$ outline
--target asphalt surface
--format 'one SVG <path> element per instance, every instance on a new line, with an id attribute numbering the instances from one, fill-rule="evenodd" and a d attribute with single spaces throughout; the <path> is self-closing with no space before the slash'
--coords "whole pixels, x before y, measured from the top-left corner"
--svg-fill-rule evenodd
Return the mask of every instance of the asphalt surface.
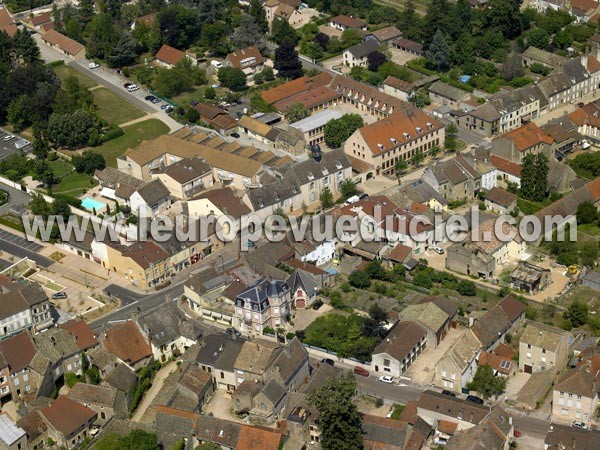
<path id="1" fill-rule="evenodd" d="M 54 261 L 16 243 L 16 242 L 12 236 L 19 237 L 25 241 L 25 239 L 17 235 L 13 235 L 12 233 L 8 233 L 8 236 L 0 236 L 0 250 L 13 255 L 18 258 L 24 258 L 26 257 L 36 262 L 36 264 L 42 267 L 47 268 L 52 265 Z"/>
<path id="2" fill-rule="evenodd" d="M 19 149 L 16 148 L 15 143 L 21 138 L 17 135 L 11 134 L 0 128 L 0 160 L 4 159 L 11 155 L 19 152 Z M 9 141 L 3 141 L 8 136 L 14 136 L 14 138 Z M 30 149 L 31 145 L 29 145 L 21 149 L 21 150 L 26 151 Z"/>

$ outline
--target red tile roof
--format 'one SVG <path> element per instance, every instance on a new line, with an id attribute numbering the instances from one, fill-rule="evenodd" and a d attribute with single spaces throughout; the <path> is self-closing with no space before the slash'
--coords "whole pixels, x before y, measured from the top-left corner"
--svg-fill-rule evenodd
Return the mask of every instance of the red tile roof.
<path id="1" fill-rule="evenodd" d="M 76 56 L 83 51 L 85 51 L 85 46 L 66 36 L 53 29 L 49 29 L 46 33 L 42 35 L 42 40 L 53 46 L 57 46 L 66 53 L 72 56 Z"/>
<path id="2" fill-rule="evenodd" d="M 532 147 L 542 143 L 550 145 L 554 142 L 553 138 L 544 133 L 535 123 L 531 122 L 526 125 L 520 127 L 503 135 L 502 138 L 507 138 L 513 140 L 516 149 L 522 152 Z"/>
<path id="3" fill-rule="evenodd" d="M 51 16 L 49 13 L 45 13 L 40 15 L 32 17 L 30 20 L 32 25 L 37 26 L 41 25 L 45 23 L 51 22 Z"/>
<path id="4" fill-rule="evenodd" d="M 594 73 L 600 71 L 600 62 L 595 56 L 591 55 L 588 56 L 587 64 L 587 68 L 590 73 Z"/>
<path id="5" fill-rule="evenodd" d="M 262 98 L 269 104 L 271 104 L 300 93 L 306 90 L 311 86 L 314 87 L 327 85 L 331 82 L 332 78 L 328 73 L 324 72 L 309 78 L 304 76 L 267 90 L 261 93 Z"/>
<path id="6" fill-rule="evenodd" d="M 525 313 L 525 306 L 522 302 L 517 300 L 512 295 L 508 295 L 502 299 L 499 304 L 511 322 L 514 322 Z"/>
<path id="7" fill-rule="evenodd" d="M 350 28 L 360 28 L 366 26 L 366 22 L 356 18 L 345 15 L 339 15 L 329 20 L 334 23 Z"/>
<path id="8" fill-rule="evenodd" d="M 521 174 L 521 165 L 507 160 L 503 158 L 496 155 L 491 155 L 490 160 L 491 164 L 499 170 L 506 173 L 514 176 L 520 178 Z"/>
<path id="9" fill-rule="evenodd" d="M 227 59 L 233 67 L 242 69 L 248 67 L 253 67 L 264 63 L 264 58 L 261 54 L 257 46 L 251 46 L 246 48 L 238 50 L 227 55 Z M 243 64 L 241 62 L 250 58 L 254 58 L 251 64 Z"/>
<path id="10" fill-rule="evenodd" d="M 185 56 L 185 52 L 177 49 L 166 44 L 163 45 L 156 54 L 156 59 L 163 62 L 171 65 L 175 65 L 181 61 Z"/>
<path id="11" fill-rule="evenodd" d="M 98 341 L 96 338 L 95 334 L 89 325 L 83 320 L 73 319 L 61 325 L 61 327 L 67 331 L 70 335 L 75 336 L 77 345 L 80 349 L 84 351 L 97 345 L 98 345 Z"/>
<path id="12" fill-rule="evenodd" d="M 0 342 L 0 351 L 8 364 L 11 372 L 17 372 L 27 367 L 37 352 L 33 345 L 28 333 L 23 331 Z"/>
<path id="13" fill-rule="evenodd" d="M 279 112 L 286 113 L 290 106 L 295 103 L 302 103 L 308 110 L 332 101 L 340 97 L 340 94 L 327 86 L 317 86 L 313 88 L 305 90 L 297 94 L 274 103 L 273 105 Z"/>
<path id="14" fill-rule="evenodd" d="M 515 351 L 513 350 L 505 344 L 501 343 L 492 351 L 499 356 L 504 358 L 510 360 L 516 355 Z"/>
<path id="15" fill-rule="evenodd" d="M 401 244 L 397 244 L 388 255 L 389 259 L 395 262 L 402 263 L 410 256 L 412 255 L 412 248 L 408 246 Z"/>
<path id="16" fill-rule="evenodd" d="M 573 112 L 568 115 L 569 119 L 579 127 L 581 127 L 586 124 L 600 129 L 600 109 L 594 104 L 585 104 L 582 108 L 579 108 Z"/>
<path id="17" fill-rule="evenodd" d="M 423 137 L 430 133 L 443 128 L 445 126 L 435 119 L 429 116 L 419 109 L 408 106 L 404 110 L 396 109 L 392 115 L 386 118 L 362 127 L 358 131 L 363 137 L 374 156 L 378 155 L 391 150 L 403 144 Z"/>
<path id="18" fill-rule="evenodd" d="M 482 352 L 478 359 L 478 366 L 488 365 L 496 371 L 501 373 L 505 375 L 509 375 L 514 367 L 514 363 L 512 360 L 504 358 L 494 353 Z"/>
<path id="19" fill-rule="evenodd" d="M 452 435 L 457 431 L 458 423 L 445 420 L 439 420 L 438 425 L 438 429 L 440 432 Z"/>
<path id="20" fill-rule="evenodd" d="M 152 350 L 150 345 L 141 333 L 136 323 L 131 321 L 117 325 L 112 328 L 106 333 L 106 337 L 104 341 L 104 346 L 112 353 L 122 360 L 129 363 L 134 364 L 152 355 Z"/>
<path id="21" fill-rule="evenodd" d="M 9 13 L 5 8 L 0 8 L 0 31 L 5 31 L 11 38 L 15 35 L 17 31 L 17 27 L 14 20 Z"/>
<path id="22" fill-rule="evenodd" d="M 254 426 L 250 426 L 244 425 L 240 432 L 238 440 L 237 450 L 278 450 L 281 439 L 281 435 L 275 431 L 270 430 Z"/>
<path id="23" fill-rule="evenodd" d="M 406 422 L 412 425 L 414 425 L 419 418 L 417 412 L 417 406 L 418 402 L 414 400 L 408 401 L 400 415 L 399 420 Z"/>
<path id="24" fill-rule="evenodd" d="M 62 434 L 67 437 L 91 421 L 98 414 L 89 408 L 73 400 L 66 396 L 61 396 L 45 407 L 40 409 L 40 412 L 51 425 Z"/>
<path id="25" fill-rule="evenodd" d="M 384 84 L 407 93 L 413 90 L 415 86 L 414 83 L 408 82 L 392 76 L 388 76 L 384 82 Z"/>

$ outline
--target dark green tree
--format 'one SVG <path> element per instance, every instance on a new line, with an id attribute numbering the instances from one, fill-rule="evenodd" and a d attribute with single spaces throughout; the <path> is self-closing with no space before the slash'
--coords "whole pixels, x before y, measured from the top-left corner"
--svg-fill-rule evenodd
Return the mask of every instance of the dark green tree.
<path id="1" fill-rule="evenodd" d="M 451 55 L 450 49 L 440 29 L 438 29 L 434 35 L 430 46 L 426 53 L 426 56 L 429 61 L 438 71 L 445 70 L 449 67 Z"/>
<path id="2" fill-rule="evenodd" d="M 263 40 L 264 32 L 263 32 L 253 16 L 244 13 L 241 17 L 239 26 L 236 29 L 232 37 L 232 42 L 235 48 L 241 49 L 255 45 L 257 45 L 259 48 L 263 46 Z"/>
<path id="3" fill-rule="evenodd" d="M 587 322 L 588 318 L 588 305 L 582 301 L 576 300 L 571 303 L 568 309 L 565 313 L 565 318 L 569 319 L 573 327 L 579 327 L 583 325 Z"/>
<path id="4" fill-rule="evenodd" d="M 321 203 L 322 208 L 325 209 L 332 207 L 334 203 L 333 199 L 333 195 L 328 187 L 325 187 L 321 193 L 319 199 Z"/>
<path id="5" fill-rule="evenodd" d="M 350 179 L 345 179 L 340 183 L 339 188 L 343 199 L 345 200 L 359 193 L 359 191 L 354 181 Z"/>
<path id="6" fill-rule="evenodd" d="M 348 373 L 341 377 L 330 379 L 327 384 L 310 395 L 309 400 L 317 409 L 319 416 L 319 427 L 321 431 L 321 446 L 323 450 L 363 450 L 363 433 L 361 425 L 362 419 L 353 400 L 356 393 L 356 384 L 352 374 Z"/>
<path id="7" fill-rule="evenodd" d="M 218 74 L 218 78 L 221 84 L 229 89 L 233 91 L 240 91 L 246 89 L 246 81 L 247 79 L 245 73 L 241 69 L 227 66 L 224 66 L 219 69 Z"/>
<path id="8" fill-rule="evenodd" d="M 549 44 L 549 34 L 545 29 L 541 28 L 533 28 L 527 35 L 527 43 L 532 46 L 536 47 L 540 49 L 546 49 Z"/>
<path id="9" fill-rule="evenodd" d="M 137 55 L 135 51 L 135 43 L 131 34 L 123 30 L 119 30 L 115 33 L 114 44 L 108 55 L 108 63 L 110 67 L 117 67 L 128 66 L 135 62 Z"/>
<path id="10" fill-rule="evenodd" d="M 425 157 L 425 156 L 422 150 L 417 150 L 411 159 L 411 163 L 416 167 L 417 167 L 424 161 Z"/>
<path id="11" fill-rule="evenodd" d="M 367 57 L 368 63 L 368 70 L 373 71 L 378 71 L 379 67 L 384 63 L 387 61 L 386 55 L 379 51 L 375 51 L 370 53 Z"/>
<path id="12" fill-rule="evenodd" d="M 274 68 L 278 70 L 278 74 L 279 78 L 292 79 L 300 78 L 303 74 L 302 69 L 302 64 L 295 49 L 292 41 L 288 40 L 284 40 L 280 46 L 276 49 L 275 53 Z"/>
<path id="13" fill-rule="evenodd" d="M 254 18 L 257 25 L 262 33 L 266 33 L 268 30 L 268 22 L 267 22 L 265 10 L 259 0 L 251 0 L 248 9 L 248 14 Z"/>
<path id="14" fill-rule="evenodd" d="M 324 134 L 325 143 L 331 148 L 339 148 L 358 128 L 362 127 L 364 123 L 362 117 L 357 114 L 346 114 L 338 119 L 331 120 L 325 125 Z"/>
<path id="15" fill-rule="evenodd" d="M 282 45 L 286 40 L 293 44 L 293 48 L 297 45 L 300 39 L 296 30 L 286 21 L 278 18 L 273 21 L 271 35 L 272 40 L 279 45 Z"/>
<path id="16" fill-rule="evenodd" d="M 13 38 L 13 42 L 14 48 L 19 56 L 26 63 L 30 63 L 38 61 L 40 58 L 40 52 L 36 42 L 30 34 L 26 29 L 22 28 L 17 30 L 17 32 Z"/>
<path id="17" fill-rule="evenodd" d="M 576 216 L 578 224 L 588 224 L 595 223 L 598 218 L 598 212 L 594 204 L 590 201 L 586 201 L 579 204 L 577 208 Z"/>
<path id="18" fill-rule="evenodd" d="M 365 271 L 361 270 L 353 270 L 348 277 L 348 282 L 354 287 L 360 289 L 364 289 L 368 288 L 371 284 L 371 279 L 369 275 Z"/>
<path id="19" fill-rule="evenodd" d="M 507 381 L 501 377 L 495 377 L 492 368 L 488 365 L 483 365 L 478 367 L 475 375 L 472 381 L 467 384 L 468 389 L 476 391 L 486 399 L 492 396 L 499 395 L 504 389 Z"/>
<path id="20" fill-rule="evenodd" d="M 547 188 L 548 164 L 547 157 L 542 153 L 536 154 L 529 154 L 522 158 L 521 183 L 520 194 L 525 198 L 532 201 L 541 202 L 545 199 Z"/>
<path id="21" fill-rule="evenodd" d="M 90 175 L 94 174 L 96 170 L 102 170 L 106 167 L 106 163 L 105 159 L 103 155 L 99 153 L 94 151 L 89 150 L 84 152 L 83 152 L 81 156 L 77 155 L 73 155 L 72 160 L 75 170 L 79 173 L 85 173 Z"/>
<path id="22" fill-rule="evenodd" d="M 401 182 L 401 177 L 408 168 L 408 165 L 405 159 L 399 157 L 395 164 L 394 168 L 398 181 L 399 185 Z"/>

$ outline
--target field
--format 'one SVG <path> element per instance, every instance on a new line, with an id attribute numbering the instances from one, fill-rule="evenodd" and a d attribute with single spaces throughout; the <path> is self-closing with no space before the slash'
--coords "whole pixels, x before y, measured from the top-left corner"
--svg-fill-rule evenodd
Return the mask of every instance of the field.
<path id="1" fill-rule="evenodd" d="M 94 80 L 82 74 L 76 70 L 66 65 L 62 64 L 54 67 L 54 69 L 57 75 L 62 81 L 66 80 L 70 76 L 75 76 L 79 81 L 81 85 L 89 89 L 89 88 L 99 85 Z"/>
<path id="2" fill-rule="evenodd" d="M 113 123 L 118 125 L 144 116 L 145 113 L 104 87 L 92 90 L 93 99 L 98 108 L 98 114 L 105 120 L 110 123 Z"/>
<path id="3" fill-rule="evenodd" d="M 375 3 L 379 5 L 384 6 L 390 7 L 398 10 L 403 11 L 406 0 L 375 0 Z M 415 0 L 414 5 L 416 12 L 421 15 L 425 15 L 430 0 Z"/>
<path id="4" fill-rule="evenodd" d="M 82 194 L 91 187 L 97 184 L 97 183 L 90 175 L 84 174 L 73 173 L 62 178 L 59 184 L 53 187 L 53 194 L 63 194 L 75 197 Z"/>
<path id="5" fill-rule="evenodd" d="M 168 133 L 169 129 L 163 122 L 157 119 L 149 119 L 123 128 L 124 135 L 109 141 L 98 147 L 95 147 L 93 150 L 104 155 L 106 162 L 108 166 L 116 167 L 116 159 L 124 153 L 129 148 L 136 147 L 143 140 L 152 140 L 160 135 Z"/>

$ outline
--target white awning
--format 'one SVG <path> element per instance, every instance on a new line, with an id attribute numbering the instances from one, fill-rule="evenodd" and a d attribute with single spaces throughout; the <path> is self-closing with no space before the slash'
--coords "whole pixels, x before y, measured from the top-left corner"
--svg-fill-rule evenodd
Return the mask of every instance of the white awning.
<path id="1" fill-rule="evenodd" d="M 110 188 L 104 187 L 103 187 L 100 192 L 99 191 L 100 196 L 114 200 L 118 200 L 117 199 L 115 195 L 115 190 Z"/>

